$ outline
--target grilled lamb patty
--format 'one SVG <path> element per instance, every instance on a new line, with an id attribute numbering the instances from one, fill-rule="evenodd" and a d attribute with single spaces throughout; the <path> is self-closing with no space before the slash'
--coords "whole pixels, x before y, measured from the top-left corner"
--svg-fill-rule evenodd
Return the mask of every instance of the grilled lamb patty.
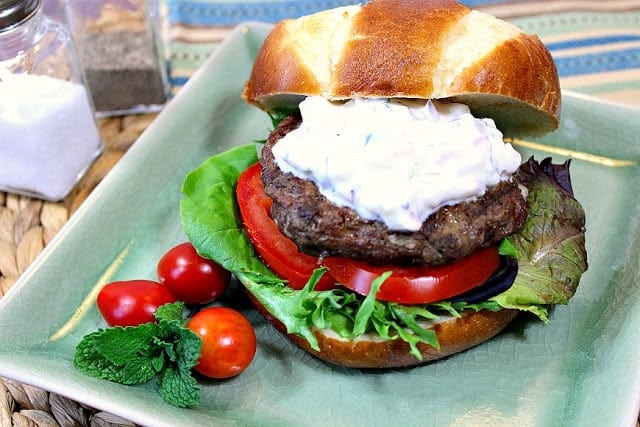
<path id="1" fill-rule="evenodd" d="M 270 135 L 261 155 L 262 177 L 267 195 L 273 199 L 272 216 L 282 232 L 297 244 L 302 252 L 316 256 L 327 256 L 334 255 L 367 260 L 372 263 L 390 263 L 438 265 L 450 262 L 470 254 L 479 247 L 487 246 L 517 231 L 523 224 L 526 218 L 526 203 L 517 184 L 513 182 L 503 182 L 488 190 L 483 197 L 443 208 L 431 215 L 417 232 L 406 232 L 391 230 L 382 222 L 363 219 L 352 209 L 335 205 L 324 197 L 313 182 L 301 179 L 280 170 L 271 151 L 272 147 L 287 133 L 299 126 L 301 120 L 298 115 L 292 115 L 282 121 Z"/>

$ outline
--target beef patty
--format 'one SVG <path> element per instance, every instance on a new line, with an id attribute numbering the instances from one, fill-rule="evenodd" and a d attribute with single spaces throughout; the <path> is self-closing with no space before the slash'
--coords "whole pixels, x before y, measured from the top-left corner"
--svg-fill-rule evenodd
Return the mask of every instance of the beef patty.
<path id="1" fill-rule="evenodd" d="M 513 182 L 503 182 L 488 190 L 485 195 L 475 200 L 441 208 L 427 219 L 419 231 L 409 232 L 391 230 L 382 222 L 363 219 L 352 209 L 335 205 L 324 197 L 313 182 L 301 179 L 280 170 L 271 151 L 273 146 L 288 132 L 298 127 L 300 123 L 300 116 L 292 115 L 282 121 L 270 135 L 261 155 L 262 175 L 266 193 L 274 200 L 271 211 L 273 218 L 282 232 L 297 244 L 301 251 L 311 255 L 324 256 L 334 255 L 367 260 L 373 263 L 396 263 L 438 265 L 458 259 L 470 254 L 477 248 L 487 246 L 517 231 L 523 224 L 526 218 L 526 203 L 517 184 Z"/>

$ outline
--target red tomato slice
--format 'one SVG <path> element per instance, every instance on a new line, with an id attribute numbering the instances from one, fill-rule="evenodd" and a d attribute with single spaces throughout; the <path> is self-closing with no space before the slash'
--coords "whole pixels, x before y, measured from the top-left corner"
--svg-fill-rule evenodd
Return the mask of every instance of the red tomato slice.
<path id="1" fill-rule="evenodd" d="M 245 228 L 257 253 L 272 271 L 280 277 L 288 281 L 288 285 L 295 289 L 303 289 L 314 269 L 320 267 L 319 259 L 305 254 L 299 251 L 295 243 L 282 234 L 271 217 L 270 212 L 272 201 L 264 192 L 264 187 L 260 176 L 261 166 L 257 163 L 242 173 L 237 182 L 236 196 Z M 327 290 L 335 287 L 334 280 L 326 273 L 316 286 L 315 290 Z"/>
<path id="2" fill-rule="evenodd" d="M 378 266 L 373 266 L 363 261 L 351 260 L 338 257 L 328 257 L 324 259 L 323 264 L 330 268 L 329 272 L 339 283 L 352 290 L 363 295 L 368 295 L 372 281 L 385 272 L 392 271 L 391 275 L 384 282 L 376 295 L 376 300 L 395 302 L 403 304 L 419 304 L 442 301 L 463 293 L 481 284 L 489 278 L 499 266 L 500 262 L 496 247 L 491 247 L 478 250 L 471 255 L 452 264 L 434 267 L 421 266 L 409 267 L 401 267 L 392 265 Z"/>
<path id="3" fill-rule="evenodd" d="M 325 290 L 334 288 L 336 282 L 363 295 L 368 295 L 372 281 L 386 271 L 393 271 L 392 275 L 386 280 L 379 290 L 376 299 L 404 304 L 420 304 L 441 301 L 465 292 L 481 284 L 490 277 L 499 266 L 499 256 L 496 248 L 492 247 L 476 251 L 468 257 L 446 266 L 432 267 L 421 266 L 413 267 L 406 267 L 394 265 L 372 266 L 365 262 L 339 257 L 329 257 L 322 260 L 322 265 L 330 268 L 314 289 Z M 258 254 L 275 274 L 288 281 L 289 286 L 295 289 L 301 289 L 307 282 L 314 269 L 321 265 L 319 259 L 300 252 L 294 242 L 282 234 L 270 215 L 271 199 L 264 193 L 259 164 L 255 164 L 246 170 L 238 179 L 236 193 L 241 215 L 243 219 L 245 228 Z"/>

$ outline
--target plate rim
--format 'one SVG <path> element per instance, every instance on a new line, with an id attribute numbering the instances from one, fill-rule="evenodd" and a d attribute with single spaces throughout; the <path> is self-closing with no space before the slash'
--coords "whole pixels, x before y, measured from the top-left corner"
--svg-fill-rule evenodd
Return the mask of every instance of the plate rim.
<path id="1" fill-rule="evenodd" d="M 7 378 L 47 390 L 112 413 L 144 423 L 146 419 L 140 418 L 140 413 L 124 415 L 121 407 L 110 402 L 102 400 L 97 396 L 91 396 L 91 393 L 82 393 L 82 398 L 68 395 L 71 388 L 81 393 L 77 384 L 63 386 L 51 379 L 43 380 L 34 372 L 6 370 L 4 364 L 0 363 L 0 375 Z M 73 232 L 77 223 L 84 217 L 85 212 L 89 212 L 96 200 L 103 196 L 103 182 L 109 182 L 109 173 L 105 178 L 80 207 L 69 219 L 50 243 L 22 275 L 14 285 L 0 301 L 0 312 L 15 298 L 19 297 L 19 290 L 29 281 L 29 277 L 38 269 L 55 250 L 58 242 L 66 238 L 68 234 Z M 253 29 L 267 29 L 273 25 L 257 22 L 248 22 L 237 25 L 206 62 L 215 62 L 223 49 L 229 44 L 232 38 L 241 37 Z M 602 99 L 568 90 L 562 90 L 562 95 L 618 109 L 629 109 L 635 114 L 640 112 L 640 108 Z M 169 114 L 180 105 L 174 101 L 181 98 L 181 93 L 187 93 L 188 88 L 198 79 L 200 74 L 205 72 L 207 67 L 201 66 L 181 90 L 168 104 L 158 116 Z M 147 150 L 153 140 L 145 138 L 154 125 L 154 122 L 144 131 L 140 138 L 144 140 L 144 144 L 135 144 L 130 150 Z M 635 388 L 637 396 L 635 405 L 637 414 L 640 409 L 640 376 L 636 376 Z M 125 168 L 129 162 L 121 162 L 129 153 L 127 152 L 114 169 L 123 164 Z M 0 360 L 7 354 L 0 351 Z"/>

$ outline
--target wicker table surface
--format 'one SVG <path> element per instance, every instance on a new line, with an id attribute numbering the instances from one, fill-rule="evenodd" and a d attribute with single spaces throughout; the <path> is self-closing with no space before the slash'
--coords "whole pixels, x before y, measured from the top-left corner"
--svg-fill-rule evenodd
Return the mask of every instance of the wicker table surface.
<path id="1" fill-rule="evenodd" d="M 59 202 L 48 202 L 24 196 L 0 192 L 0 299 L 4 296 L 21 274 L 39 254 L 96 186 L 106 175 L 153 120 L 157 114 L 140 115 L 108 118 L 99 121 L 101 135 L 105 144 L 104 151 L 91 167 L 87 173 L 64 200 Z M 134 424 L 115 415 L 93 410 L 61 396 L 5 378 L 0 377 L 0 427 L 11 426 L 133 426 Z"/>

